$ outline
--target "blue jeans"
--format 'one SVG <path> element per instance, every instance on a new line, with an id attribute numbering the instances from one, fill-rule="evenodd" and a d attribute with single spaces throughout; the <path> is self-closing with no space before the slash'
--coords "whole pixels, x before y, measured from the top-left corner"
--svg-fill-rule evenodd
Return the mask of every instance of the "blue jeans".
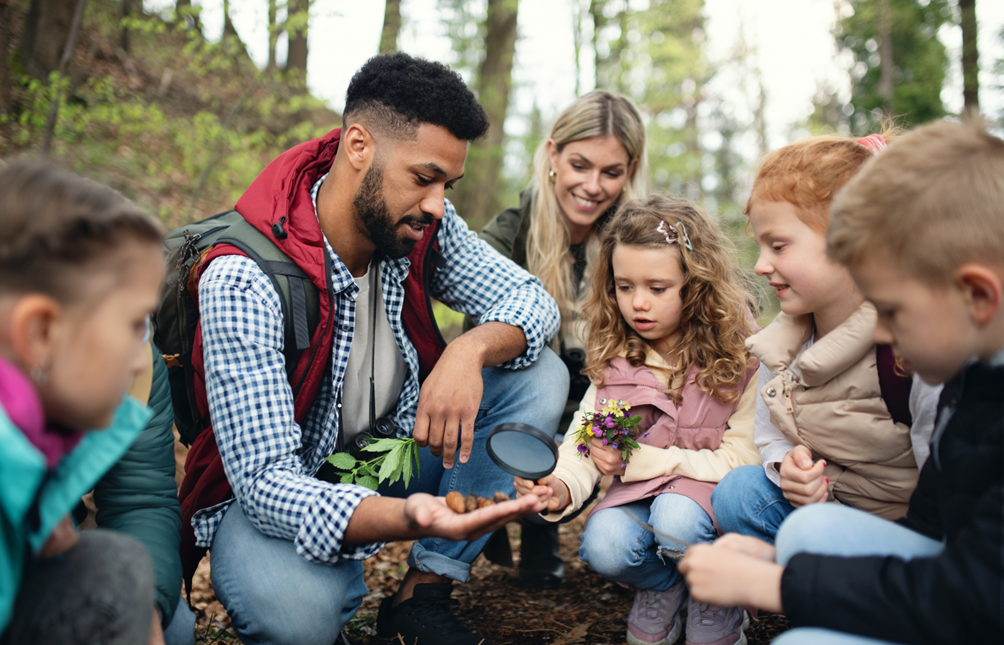
<path id="1" fill-rule="evenodd" d="M 733 469 L 718 483 L 712 495 L 712 507 L 721 530 L 726 533 L 733 532 L 755 537 L 773 544 L 781 523 L 796 509 L 784 498 L 782 490 L 768 478 L 762 466 L 747 465 Z"/>
<path id="2" fill-rule="evenodd" d="M 687 544 L 648 532 L 628 516 L 626 511 L 664 534 L 689 543 L 715 541 L 717 534 L 711 518 L 696 502 L 685 496 L 672 493 L 665 493 L 649 499 L 597 511 L 588 520 L 582 535 L 579 554 L 581 559 L 602 576 L 615 582 L 626 584 L 645 590 L 665 591 L 676 582 L 679 576 L 674 560 L 682 556 Z"/>
<path id="3" fill-rule="evenodd" d="M 452 490 L 491 498 L 496 491 L 515 496 L 513 477 L 494 464 L 486 452 L 486 438 L 497 425 L 506 422 L 519 422 L 532 425 L 554 437 L 567 398 L 569 378 L 567 368 L 554 352 L 546 347 L 535 362 L 526 369 L 514 371 L 496 367 L 482 370 L 484 389 L 480 408 L 475 423 L 474 445 L 468 463 L 461 464 L 457 458 L 449 471 L 443 467 L 442 457 L 435 457 L 427 447 L 420 450 L 420 478 L 405 489 L 402 483 L 380 489 L 381 494 L 403 497 L 418 491 L 443 497 Z M 464 582 L 469 581 L 471 565 L 490 537 L 490 533 L 474 541 L 457 542 L 439 538 L 425 538 L 415 543 L 408 558 L 409 566 Z"/>
<path id="4" fill-rule="evenodd" d="M 783 525 L 777 535 L 776 561 L 783 566 L 797 553 L 810 553 L 848 557 L 861 556 L 894 556 L 907 560 L 915 558 L 936 556 L 943 550 L 944 544 L 889 521 L 852 508 L 831 503 L 815 504 L 798 509 Z M 800 628 L 785 633 L 772 643 L 781 645 L 891 645 L 884 641 L 818 628 Z"/>
<path id="5" fill-rule="evenodd" d="M 164 640 L 166 645 L 193 645 L 194 641 L 194 631 L 196 620 L 195 614 L 191 610 L 183 598 L 179 597 L 179 601 L 172 620 L 164 630 Z"/>
<path id="6" fill-rule="evenodd" d="M 343 560 L 333 565 L 309 561 L 298 555 L 292 541 L 265 536 L 247 519 L 238 503 L 229 506 L 214 539 L 211 551 L 211 578 L 215 593 L 230 615 L 233 627 L 242 642 L 248 644 L 330 645 L 335 642 L 342 627 L 357 611 L 366 592 L 362 561 Z"/>

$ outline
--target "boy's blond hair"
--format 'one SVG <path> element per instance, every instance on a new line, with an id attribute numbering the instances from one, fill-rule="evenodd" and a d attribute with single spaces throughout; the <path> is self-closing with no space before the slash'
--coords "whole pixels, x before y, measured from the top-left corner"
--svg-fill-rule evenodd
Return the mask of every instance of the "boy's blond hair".
<path id="1" fill-rule="evenodd" d="M 923 280 L 933 286 L 945 286 L 952 281 L 955 270 L 965 262 L 980 261 L 1004 266 L 1004 142 L 988 133 L 982 121 L 975 120 L 963 125 L 942 121 L 920 127 L 901 137 L 863 168 L 836 196 L 831 207 L 832 220 L 827 232 L 828 252 L 833 260 L 845 265 L 855 265 L 869 255 L 887 257 L 906 275 Z"/>

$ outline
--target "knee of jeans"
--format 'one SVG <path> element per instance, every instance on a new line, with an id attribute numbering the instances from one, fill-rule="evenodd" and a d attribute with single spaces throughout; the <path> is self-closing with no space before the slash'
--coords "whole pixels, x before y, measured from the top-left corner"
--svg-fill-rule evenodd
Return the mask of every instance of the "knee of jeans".
<path id="1" fill-rule="evenodd" d="M 250 587 L 242 590 L 241 607 L 227 607 L 234 629 L 243 642 L 251 644 L 300 645 L 331 645 L 337 638 L 342 626 L 338 620 L 342 609 L 327 595 L 307 592 L 279 597 L 275 595 L 264 596 L 257 594 Z"/>
<path id="2" fill-rule="evenodd" d="M 627 570 L 640 564 L 641 558 L 625 545 L 621 543 L 611 541 L 600 536 L 594 536 L 589 539 L 584 531 L 579 552 L 580 559 L 587 564 L 600 575 L 607 578 L 619 578 Z"/>
<path id="3" fill-rule="evenodd" d="M 786 518 L 779 529 L 776 539 L 776 559 L 779 564 L 785 565 L 796 553 L 810 551 L 814 544 L 818 543 L 820 535 L 827 535 L 834 520 L 832 512 L 841 507 L 830 504 L 812 504 L 798 509 Z"/>
<path id="4" fill-rule="evenodd" d="M 725 530 L 724 525 L 729 524 L 732 519 L 753 513 L 754 509 L 750 506 L 749 491 L 755 487 L 755 479 L 759 477 L 762 471 L 761 466 L 742 466 L 731 471 L 716 485 L 711 497 L 712 508 L 720 526 Z"/>

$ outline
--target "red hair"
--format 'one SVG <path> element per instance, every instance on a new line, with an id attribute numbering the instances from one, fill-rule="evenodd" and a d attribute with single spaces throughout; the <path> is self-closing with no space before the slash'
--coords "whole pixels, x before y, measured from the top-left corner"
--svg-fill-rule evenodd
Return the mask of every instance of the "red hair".
<path id="1" fill-rule="evenodd" d="M 826 135 L 802 140 L 769 153 L 762 159 L 747 203 L 743 211 L 748 217 L 752 203 L 757 202 L 784 201 L 795 206 L 800 219 L 813 230 L 824 234 L 830 221 L 829 206 L 834 196 L 875 153 L 876 137 L 886 142 L 894 138 L 891 131 L 861 139 Z"/>

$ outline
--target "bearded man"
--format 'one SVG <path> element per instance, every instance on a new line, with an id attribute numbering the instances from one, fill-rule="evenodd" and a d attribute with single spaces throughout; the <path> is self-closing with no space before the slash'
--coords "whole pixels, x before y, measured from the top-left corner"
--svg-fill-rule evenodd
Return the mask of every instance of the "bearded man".
<path id="1" fill-rule="evenodd" d="M 318 289 L 319 322 L 292 375 L 296 396 L 285 367 L 283 301 L 259 264 L 234 250 L 217 247 L 205 257 L 198 285 L 205 392 L 215 445 L 192 447 L 204 457 L 216 449 L 226 482 L 211 482 L 212 466 L 191 473 L 182 489 L 183 505 L 197 545 L 211 548 L 213 586 L 244 643 L 332 644 L 365 595 L 362 562 L 390 540 L 419 538 L 408 557 L 409 571 L 396 595 L 383 600 L 378 621 L 379 636 L 422 645 L 480 643 L 448 610 L 453 581 L 465 582 L 489 532 L 515 517 L 543 509 L 536 497 L 458 516 L 447 508 L 442 497 L 452 490 L 489 497 L 496 491 L 512 491 L 513 479 L 492 463 L 485 451 L 485 437 L 497 424 L 508 421 L 531 423 L 554 432 L 567 394 L 567 370 L 547 345 L 559 326 L 558 307 L 535 278 L 495 252 L 471 232 L 444 195 L 462 178 L 469 143 L 488 131 L 487 115 L 459 76 L 442 65 L 398 53 L 371 58 L 352 78 L 347 94 L 342 127 L 281 154 L 256 179 L 236 204 L 236 210 L 289 256 Z M 419 476 L 402 500 L 321 475 L 325 457 L 351 446 L 356 436 L 369 430 L 374 418 L 383 418 L 422 446 Z M 479 326 L 444 344 L 431 315 L 431 297 L 478 319 Z M 220 501 L 218 491 L 228 483 L 233 497 Z"/>

